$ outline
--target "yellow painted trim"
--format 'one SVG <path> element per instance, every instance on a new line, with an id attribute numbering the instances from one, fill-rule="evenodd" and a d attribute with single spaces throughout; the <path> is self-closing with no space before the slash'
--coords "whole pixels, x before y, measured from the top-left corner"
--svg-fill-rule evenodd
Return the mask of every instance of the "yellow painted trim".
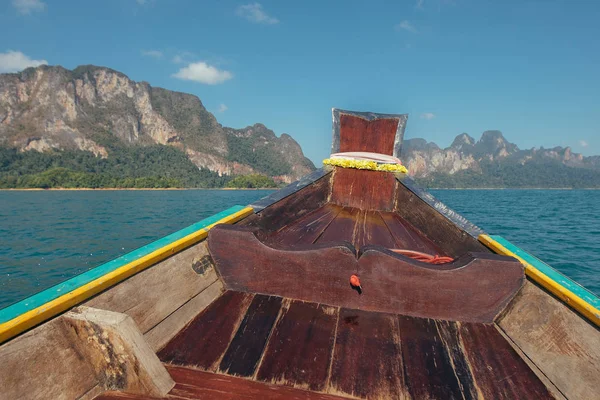
<path id="1" fill-rule="evenodd" d="M 135 274 L 199 242 L 207 237 L 209 230 L 217 224 L 232 224 L 246 217 L 254 212 L 253 208 L 247 207 L 174 242 L 138 259 L 118 268 L 113 271 L 66 294 L 0 325 L 0 344 L 32 327 L 63 312 Z"/>
<path id="2" fill-rule="evenodd" d="M 529 263 L 506 248 L 488 235 L 483 234 L 478 237 L 479 241 L 496 253 L 513 257 L 517 259 L 524 265 L 526 275 L 556 296 L 561 300 L 584 316 L 593 323 L 600 327 L 600 310 L 599 310 L 581 298 L 571 291 L 559 284 Z"/>

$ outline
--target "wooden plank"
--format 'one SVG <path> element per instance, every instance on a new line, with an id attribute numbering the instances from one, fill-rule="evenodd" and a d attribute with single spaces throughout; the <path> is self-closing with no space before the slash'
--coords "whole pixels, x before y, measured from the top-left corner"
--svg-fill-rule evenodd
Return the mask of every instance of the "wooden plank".
<path id="1" fill-rule="evenodd" d="M 481 322 L 493 322 L 523 285 L 524 277 L 522 266 L 512 258 L 483 254 L 468 254 L 451 263 L 445 264 L 443 269 L 389 253 L 369 249 L 364 252 L 359 261 L 360 280 L 363 286 L 362 302 L 361 306 L 365 309 L 388 310 L 406 315 L 458 321 Z"/>
<path id="2" fill-rule="evenodd" d="M 207 308 L 165 346 L 158 354 L 159 358 L 164 362 L 182 365 L 193 365 L 204 370 L 215 370 L 235 333 L 253 297 L 251 294 L 227 291 Z"/>
<path id="3" fill-rule="evenodd" d="M 331 204 L 327 204 L 322 207 L 301 218 L 297 221 L 281 229 L 269 242 L 279 246 L 284 246 L 305 245 L 314 243 L 327 227 L 332 222 L 342 209 L 341 207 Z"/>
<path id="4" fill-rule="evenodd" d="M 395 213 L 388 213 L 382 212 L 381 216 L 392 235 L 394 239 L 394 248 L 412 250 L 434 255 L 440 255 L 444 256 L 448 254 L 443 251 L 424 235 L 416 230 L 412 225 L 405 221 L 398 215 Z"/>
<path id="5" fill-rule="evenodd" d="M 458 257 L 469 251 L 474 252 L 490 252 L 487 248 L 466 232 L 461 229 L 443 215 L 420 198 L 400 183 L 397 187 L 394 211 L 428 238 L 445 253 L 449 256 L 454 257 Z"/>
<path id="6" fill-rule="evenodd" d="M 162 396 L 167 394 L 175 384 L 155 353 L 144 339 L 142 334 L 131 317 L 126 314 L 80 306 L 63 315 L 63 319 L 70 332 L 71 345 L 92 365 L 99 380 L 106 390 L 119 390 L 153 396 Z"/>
<path id="7" fill-rule="evenodd" d="M 78 398 L 96 386 L 98 380 L 91 365 L 74 347 L 71 341 L 72 337 L 62 318 L 56 318 L 0 346 L 0 396 L 4 399 L 71 399 Z"/>
<path id="8" fill-rule="evenodd" d="M 317 391 L 322 391 L 325 387 L 330 365 L 338 313 L 337 308 L 317 304 L 298 301 L 292 301 L 288 308 L 284 307 L 280 318 L 270 338 L 257 374 L 257 379 L 271 383 L 280 384 Z"/>
<path id="9" fill-rule="evenodd" d="M 177 383 L 171 394 L 189 398 L 214 399 L 236 399 L 240 398 L 247 399 L 298 400 L 339 400 L 341 397 L 282 386 L 273 385 L 232 376 L 216 374 L 174 366 L 167 366 L 171 375 Z"/>
<path id="10" fill-rule="evenodd" d="M 282 301 L 281 297 L 261 295 L 255 295 L 253 300 L 248 309 L 219 366 L 219 370 L 232 375 L 243 376 L 253 376 L 280 310 Z"/>
<path id="11" fill-rule="evenodd" d="M 297 220 L 301 217 L 321 207 L 327 203 L 329 198 L 331 174 L 329 174 L 309 185 L 285 198 L 265 208 L 260 212 L 249 217 L 237 224 L 241 226 L 249 226 L 261 228 L 267 232 L 275 232 L 287 225 Z"/>
<path id="12" fill-rule="evenodd" d="M 528 281 L 498 322 L 499 326 L 504 332 L 551 381 L 567 398 L 578 399 L 591 399 L 597 397 L 600 384 L 600 330 L 591 324 L 543 289 Z"/>
<path id="13" fill-rule="evenodd" d="M 396 183 L 396 179 L 393 173 L 387 172 L 374 171 L 335 167 L 334 171 L 331 198 L 332 203 L 347 207 L 353 207 L 365 210 L 374 210 L 391 211 L 394 206 L 394 202 Z"/>
<path id="14" fill-rule="evenodd" d="M 387 248 L 395 248 L 395 242 L 393 236 L 378 212 L 376 211 L 362 211 L 358 216 L 356 223 L 357 237 L 354 245 L 358 251 L 366 245 L 378 245 Z"/>
<path id="15" fill-rule="evenodd" d="M 399 322 L 404 372 L 407 386 L 411 396 L 416 399 L 471 399 L 476 397 L 470 379 L 459 380 L 452 355 L 456 354 L 449 352 L 449 347 L 459 347 L 455 340 L 449 343 L 440 336 L 435 320 L 403 316 L 399 316 Z M 458 360 L 463 361 L 459 371 L 464 376 L 469 373 L 463 360 L 458 356 Z"/>
<path id="16" fill-rule="evenodd" d="M 155 397 L 137 394 L 126 393 L 124 392 L 109 391 L 105 392 L 94 398 L 94 400 L 154 400 L 165 399 L 162 397 Z"/>
<path id="17" fill-rule="evenodd" d="M 322 234 L 316 241 L 316 243 L 324 244 L 327 243 L 337 243 L 345 241 L 349 243 L 355 243 L 356 237 L 355 224 L 356 226 L 356 218 L 359 212 L 359 209 L 343 207 L 334 219 L 328 226 Z"/>
<path id="18" fill-rule="evenodd" d="M 86 302 L 86 306 L 125 313 L 133 318 L 143 333 L 147 332 L 188 301 L 217 280 L 217 276 L 212 265 L 199 274 L 192 267 L 209 254 L 205 242 L 202 242 L 132 277 L 124 282 Z M 165 279 L 166 275 L 170 279 Z"/>
<path id="19" fill-rule="evenodd" d="M 393 315 L 367 312 L 342 308 L 340 309 L 328 393 L 347 395 L 364 398 L 391 398 L 408 397 L 405 387 L 401 351 L 400 336 L 397 317 Z"/>
<path id="20" fill-rule="evenodd" d="M 529 278 L 579 312 L 591 322 L 600 328 L 600 298 L 577 283 L 565 276 L 542 261 L 499 236 L 490 236 L 482 234 L 478 239 L 495 252 L 499 254 L 515 257 L 524 265 L 526 274 Z"/>
<path id="21" fill-rule="evenodd" d="M 394 151 L 394 143 L 399 122 L 398 118 L 386 118 L 371 120 L 365 119 L 357 116 L 341 113 L 339 117 L 340 152 L 363 151 L 392 155 Z"/>
<path id="22" fill-rule="evenodd" d="M 272 248 L 259 241 L 253 233 L 236 228 L 223 226 L 214 229 L 209 237 L 209 247 L 222 280 L 228 289 L 268 294 L 319 303 L 371 311 L 378 311 L 441 319 L 475 322 L 492 322 L 519 290 L 524 282 L 523 268 L 515 259 L 486 253 L 466 255 L 441 268 L 394 254 L 384 249 L 366 248 L 358 261 L 347 247 L 335 246 L 305 250 L 282 250 Z M 363 287 L 361 296 L 349 286 L 350 275 L 358 273 Z M 435 290 L 431 289 L 435 281 Z"/>
<path id="23" fill-rule="evenodd" d="M 223 293 L 224 289 L 222 282 L 217 280 L 166 318 L 153 328 L 144 334 L 145 339 L 155 352 L 160 350 L 189 323 L 201 312 Z"/>
<path id="24" fill-rule="evenodd" d="M 466 356 L 471 367 L 472 374 L 481 397 L 493 399 L 550 399 L 554 398 L 534 373 L 518 355 L 492 324 L 482 324 L 460 323 L 460 333 Z"/>

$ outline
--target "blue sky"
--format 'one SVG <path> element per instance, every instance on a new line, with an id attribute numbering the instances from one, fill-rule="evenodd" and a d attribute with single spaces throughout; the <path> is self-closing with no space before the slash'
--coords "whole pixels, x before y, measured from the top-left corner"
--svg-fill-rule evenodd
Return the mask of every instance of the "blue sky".
<path id="1" fill-rule="evenodd" d="M 484 130 L 497 129 L 522 148 L 568 146 L 586 155 L 600 154 L 600 1 L 450 0 L 366 1 L 260 1 L 109 0 L 99 1 L 6 0 L 0 3 L 0 72 L 7 72 L 42 62 L 72 68 L 85 63 L 107 66 L 155 86 L 196 94 L 223 125 L 240 128 L 260 121 L 279 134 L 290 133 L 302 146 L 307 156 L 317 163 L 329 154 L 331 135 L 331 107 L 389 113 L 410 113 L 406 137 L 421 137 L 447 147 L 458 133 L 466 132 L 478 139 Z"/>

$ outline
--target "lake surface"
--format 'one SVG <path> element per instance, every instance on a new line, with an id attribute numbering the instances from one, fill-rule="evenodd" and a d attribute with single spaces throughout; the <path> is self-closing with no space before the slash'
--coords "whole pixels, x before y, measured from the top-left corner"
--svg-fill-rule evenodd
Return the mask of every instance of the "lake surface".
<path id="1" fill-rule="evenodd" d="M 183 191 L 0 191 L 0 308 L 4 307 L 69 278 L 194 223 L 217 212 L 237 204 L 245 205 L 269 194 L 267 190 L 253 191 L 187 190 Z M 600 293 L 600 215 L 597 210 L 600 199 L 600 191 L 568 190 L 432 190 L 435 196 L 489 233 L 500 235 L 535 255 L 595 293 Z"/>

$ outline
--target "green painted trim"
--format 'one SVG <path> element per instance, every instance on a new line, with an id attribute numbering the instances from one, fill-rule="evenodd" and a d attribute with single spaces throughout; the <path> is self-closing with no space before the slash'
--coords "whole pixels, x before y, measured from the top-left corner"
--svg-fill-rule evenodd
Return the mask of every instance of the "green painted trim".
<path id="1" fill-rule="evenodd" d="M 247 207 L 236 205 L 171 234 L 130 252 L 113 260 L 92 269 L 29 297 L 5 308 L 0 311 L 0 324 L 7 322 L 25 313 L 35 309 L 59 297 L 93 281 L 131 262 L 147 255 L 157 250 L 200 230 L 230 215 L 240 211 Z"/>
<path id="2" fill-rule="evenodd" d="M 502 237 L 497 235 L 490 235 L 490 237 L 534 267 L 544 274 L 549 278 L 566 289 L 570 291 L 589 304 L 596 308 L 600 308 L 600 298 L 599 298 L 579 284 L 567 277 L 539 259 L 523 250 Z"/>

